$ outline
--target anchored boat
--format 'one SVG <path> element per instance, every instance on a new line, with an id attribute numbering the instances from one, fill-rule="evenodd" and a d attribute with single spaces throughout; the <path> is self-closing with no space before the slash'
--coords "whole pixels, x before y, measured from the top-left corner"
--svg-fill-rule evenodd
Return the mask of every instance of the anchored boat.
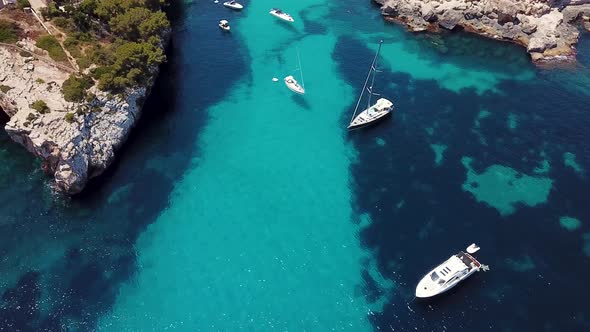
<path id="1" fill-rule="evenodd" d="M 230 29 L 229 22 L 226 20 L 223 20 L 219 21 L 219 22 L 218 26 L 225 31 L 230 31 Z"/>
<path id="2" fill-rule="evenodd" d="M 286 85 L 290 90 L 294 92 L 302 95 L 305 94 L 305 90 L 304 86 L 302 69 L 298 49 L 297 51 L 298 67 L 297 69 L 300 73 L 301 85 L 295 79 L 292 75 L 290 75 L 284 78 L 284 81 Z"/>
<path id="3" fill-rule="evenodd" d="M 237 2 L 232 0 L 233 1 L 228 1 L 223 3 L 224 6 L 231 9 L 235 10 L 239 10 L 243 9 L 243 5 Z"/>
<path id="4" fill-rule="evenodd" d="M 377 62 L 383 41 L 380 41 L 378 49 L 368 74 L 364 85 L 351 119 L 348 129 L 356 129 L 368 125 L 377 121 L 389 114 L 393 109 L 393 103 L 385 98 L 379 98 L 375 104 L 371 105 L 371 96 L 379 96 L 373 90 L 376 74 L 378 72 L 377 67 Z M 365 91 L 369 93 L 367 104 L 367 108 L 357 115 L 357 112 Z M 370 79 L 371 81 L 370 86 L 367 87 Z"/>
<path id="5" fill-rule="evenodd" d="M 287 13 L 284 12 L 279 9 L 275 8 L 272 8 L 269 13 L 274 16 L 283 20 L 290 22 L 294 22 L 294 20 L 292 16 Z"/>
<path id="6" fill-rule="evenodd" d="M 416 288 L 415 296 L 418 298 L 429 298 L 443 293 L 447 291 L 476 272 L 481 270 L 485 271 L 490 270 L 488 266 L 482 264 L 476 259 L 472 255 L 480 249 L 476 244 L 471 244 L 466 250 L 466 252 L 462 251 L 452 256 L 429 272 L 421 279 Z"/>
<path id="7" fill-rule="evenodd" d="M 284 81 L 286 85 L 290 90 L 294 92 L 302 95 L 305 93 L 305 89 L 300 85 L 298 83 L 294 78 L 294 77 L 290 75 L 284 78 Z"/>

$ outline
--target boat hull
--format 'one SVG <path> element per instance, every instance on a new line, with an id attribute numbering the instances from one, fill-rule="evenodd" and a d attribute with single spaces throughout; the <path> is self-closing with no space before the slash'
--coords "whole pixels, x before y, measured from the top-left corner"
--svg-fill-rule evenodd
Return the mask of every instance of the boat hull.
<path id="1" fill-rule="evenodd" d="M 243 5 L 236 3 L 237 4 L 232 4 L 228 2 L 226 2 L 222 4 L 227 8 L 229 8 L 235 10 L 241 10 L 243 9 Z"/>
<path id="2" fill-rule="evenodd" d="M 269 13 L 274 16 L 282 20 L 289 22 L 294 22 L 294 20 L 290 15 L 288 16 L 283 15 L 275 13 L 277 12 L 271 11 L 270 11 Z"/>
<path id="3" fill-rule="evenodd" d="M 380 98 L 376 103 L 363 111 L 354 117 L 350 123 L 348 127 L 349 130 L 355 129 L 367 126 L 376 122 L 380 120 L 390 114 L 394 107 L 392 102 L 384 98 Z"/>
<path id="4" fill-rule="evenodd" d="M 289 86 L 291 85 L 287 85 L 287 86 L 291 91 L 301 95 L 304 95 L 305 93 L 306 92 L 302 89 L 298 89 L 295 87 Z"/>
<path id="5" fill-rule="evenodd" d="M 431 271 L 423 277 L 417 286 L 415 296 L 419 299 L 424 299 L 436 297 L 445 293 L 452 289 L 460 283 L 476 272 L 477 272 L 477 269 L 472 269 L 465 275 L 460 278 L 455 282 L 443 288 L 436 288 L 431 291 L 424 290 L 425 284 L 430 284 L 429 280 Z"/>
<path id="6" fill-rule="evenodd" d="M 373 118 L 372 120 L 367 122 L 355 124 L 350 124 L 347 128 L 350 130 L 354 130 L 369 127 L 377 124 L 380 120 L 389 116 L 392 112 L 392 110 L 389 110 L 383 114 L 378 117 Z"/>
<path id="7" fill-rule="evenodd" d="M 293 78 L 292 76 L 288 76 L 284 78 L 285 85 L 292 91 L 296 93 L 301 95 L 305 94 L 305 92 L 304 88 L 299 85 Z"/>

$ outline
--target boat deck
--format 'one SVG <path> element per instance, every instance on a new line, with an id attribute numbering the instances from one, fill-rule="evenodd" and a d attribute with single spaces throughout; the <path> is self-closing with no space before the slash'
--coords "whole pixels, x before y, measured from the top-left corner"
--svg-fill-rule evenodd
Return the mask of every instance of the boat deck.
<path id="1" fill-rule="evenodd" d="M 462 251 L 455 255 L 462 260 L 467 266 L 471 266 L 471 262 L 472 263 L 477 267 L 481 267 L 481 263 L 474 258 L 474 257 L 469 254 Z"/>

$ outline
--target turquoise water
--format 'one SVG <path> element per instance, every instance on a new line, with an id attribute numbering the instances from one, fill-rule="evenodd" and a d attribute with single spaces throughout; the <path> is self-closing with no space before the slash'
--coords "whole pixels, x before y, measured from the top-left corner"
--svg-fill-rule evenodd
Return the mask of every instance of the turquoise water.
<path id="1" fill-rule="evenodd" d="M 120 160 L 106 175 L 94 181 L 83 196 L 68 199 L 51 193 L 37 163 L 3 134 L 0 138 L 1 281 L 0 329 L 13 330 L 195 331 L 266 330 L 296 331 L 441 330 L 586 330 L 590 324 L 584 298 L 590 295 L 581 275 L 587 274 L 590 249 L 587 171 L 590 153 L 585 145 L 590 117 L 584 109 L 590 100 L 586 65 L 590 65 L 590 41 L 582 40 L 577 70 L 541 70 L 532 66 L 523 49 L 458 33 L 439 36 L 409 34 L 399 27 L 384 23 L 372 5 L 355 1 L 304 0 L 283 2 L 280 7 L 296 18 L 292 25 L 269 16 L 270 3 L 248 1 L 244 12 L 232 12 L 208 0 L 179 5 L 169 58 L 137 129 L 122 151 Z M 429 303 L 413 301 L 414 285 L 429 268 L 475 240 L 482 245 L 481 260 L 493 270 L 474 277 L 448 296 Z M 396 103 L 395 115 L 372 129 L 347 133 L 345 128 L 379 40 L 384 39 L 380 79 L 376 88 Z M 284 75 L 297 76 L 297 51 L 300 55 L 307 94 L 296 96 L 281 83 Z M 217 20 L 229 19 L 232 33 L 218 31 Z M 565 292 L 573 295 L 557 309 L 551 304 Z"/>
<path id="2" fill-rule="evenodd" d="M 285 330 L 296 326 L 301 329 L 356 330 L 370 328 L 365 316 L 370 309 L 355 293 L 355 286 L 361 284 L 359 262 L 366 254 L 360 247 L 357 227 L 352 221 L 352 195 L 349 182 L 349 164 L 355 150 L 344 139 L 340 119 L 342 113 L 353 100 L 351 87 L 339 79 L 337 69 L 330 56 L 337 38 L 329 34 L 319 36 L 302 34 L 303 26 L 300 19 L 292 26 L 274 21 L 267 13 L 267 4 L 252 1 L 240 20 L 234 20 L 232 35 L 226 38 L 239 38 L 249 52 L 251 76 L 234 82 L 225 100 L 207 109 L 210 119 L 198 139 L 199 158 L 175 185 L 170 205 L 139 238 L 137 245 L 139 271 L 130 283 L 122 287 L 111 312 L 98 322 L 100 327 L 122 330 L 129 328 L 162 329 L 168 326 L 183 326 L 204 330 L 216 329 Z M 300 48 L 308 93 L 304 97 L 294 96 L 282 84 L 273 82 L 272 77 L 284 77 L 297 66 L 296 47 Z M 290 7 L 291 12 L 298 12 L 315 3 L 301 2 Z M 206 304 L 193 313 L 195 298 Z"/>

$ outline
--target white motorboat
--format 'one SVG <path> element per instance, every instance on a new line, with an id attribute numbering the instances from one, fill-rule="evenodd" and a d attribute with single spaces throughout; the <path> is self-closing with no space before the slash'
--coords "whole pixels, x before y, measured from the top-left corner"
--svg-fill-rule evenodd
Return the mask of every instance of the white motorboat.
<path id="1" fill-rule="evenodd" d="M 444 293 L 474 273 L 481 270 L 486 271 L 490 268 L 482 264 L 471 255 L 480 249 L 477 245 L 473 244 L 466 249 L 467 252 L 462 251 L 452 256 L 444 262 L 433 269 L 424 276 L 417 285 L 415 295 L 418 298 L 429 298 Z"/>
<path id="2" fill-rule="evenodd" d="M 226 20 L 223 20 L 219 21 L 219 27 L 225 31 L 230 31 L 230 29 L 229 22 Z"/>
<path id="3" fill-rule="evenodd" d="M 304 82 L 303 81 L 303 76 L 300 59 L 298 50 L 297 49 L 298 68 L 296 69 L 300 71 L 301 84 L 291 75 L 288 76 L 284 78 L 284 81 L 287 87 L 292 91 L 299 94 L 305 94 Z"/>
<path id="4" fill-rule="evenodd" d="M 375 104 L 371 105 L 371 97 L 378 94 L 374 93 L 373 89 L 375 81 L 375 77 L 377 72 L 377 62 L 382 44 L 381 40 L 378 49 L 368 74 L 366 80 L 349 124 L 347 129 L 356 129 L 370 124 L 375 122 L 389 114 L 393 109 L 393 103 L 385 98 L 379 98 Z M 369 92 L 367 104 L 367 108 L 361 112 L 357 114 L 357 112 L 365 91 Z M 371 83 L 368 87 L 369 79 L 371 79 Z"/>
<path id="5" fill-rule="evenodd" d="M 283 20 L 290 22 L 294 22 L 294 20 L 292 16 L 287 13 L 284 12 L 279 9 L 275 8 L 272 8 L 269 13 L 274 16 Z"/>
<path id="6" fill-rule="evenodd" d="M 231 9 L 235 10 L 239 10 L 243 9 L 243 5 L 237 2 L 238 1 L 231 0 L 233 1 L 228 1 L 223 3 L 224 6 Z"/>

